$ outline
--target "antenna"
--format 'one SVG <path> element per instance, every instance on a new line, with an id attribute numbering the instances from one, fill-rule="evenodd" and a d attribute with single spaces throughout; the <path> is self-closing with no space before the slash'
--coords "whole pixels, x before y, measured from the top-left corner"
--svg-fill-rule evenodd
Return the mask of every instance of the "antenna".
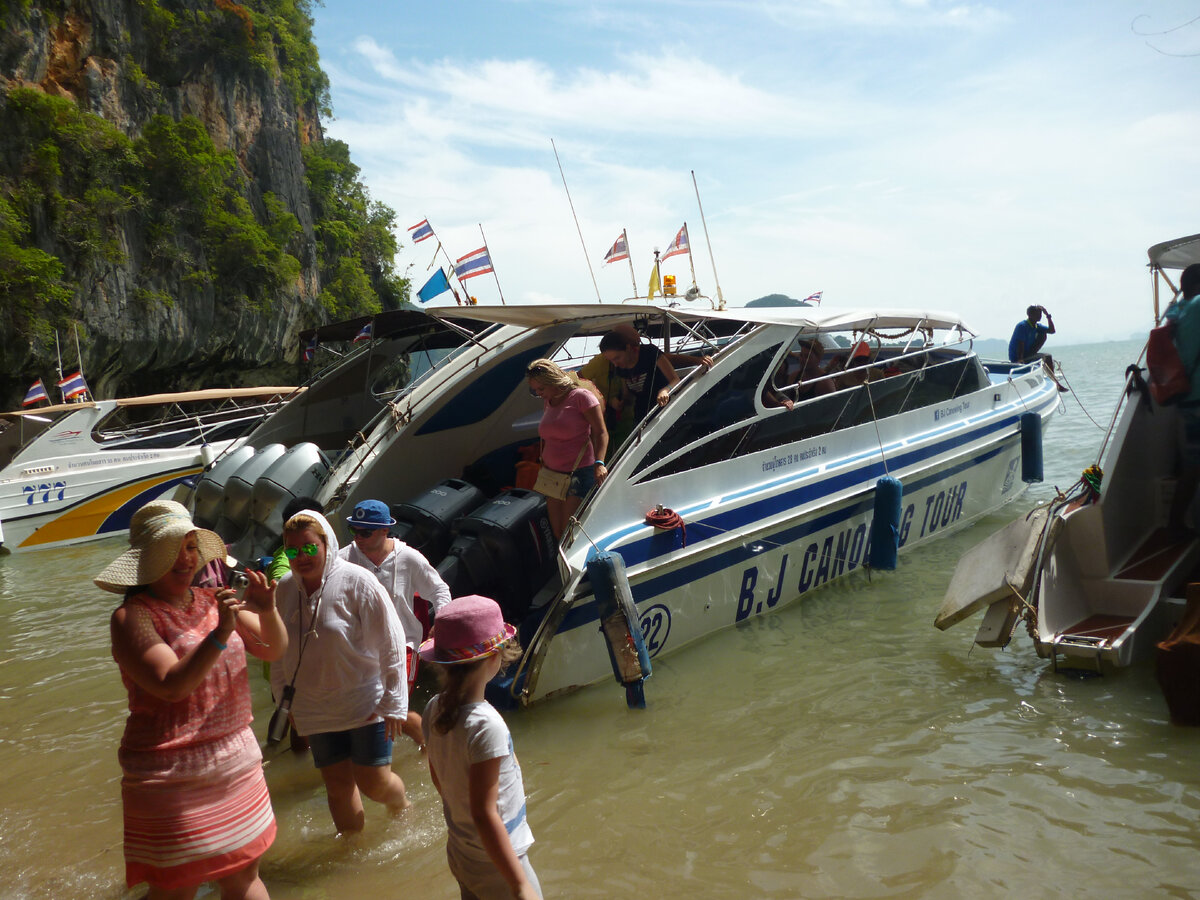
<path id="1" fill-rule="evenodd" d="M 709 254 L 712 262 L 718 303 L 717 310 L 724 310 L 726 307 L 716 270 L 715 261 L 712 250 L 703 209 L 694 172 L 694 170 L 691 170 L 692 178 L 702 222 Z"/>
<path id="2" fill-rule="evenodd" d="M 557 150 L 553 139 L 551 139 L 552 147 L 564 186 L 564 190 L 568 198 L 569 205 L 577 228 L 588 269 L 592 280 L 598 302 L 603 303 L 598 287 L 587 251 L 586 246 L 565 178 Z"/>

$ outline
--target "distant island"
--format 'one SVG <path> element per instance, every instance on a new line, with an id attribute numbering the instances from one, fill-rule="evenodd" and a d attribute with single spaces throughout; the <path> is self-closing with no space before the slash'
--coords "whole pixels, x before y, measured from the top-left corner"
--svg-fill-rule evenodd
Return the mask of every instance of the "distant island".
<path id="1" fill-rule="evenodd" d="M 793 298 L 783 294 L 773 293 L 748 302 L 744 305 L 747 307 L 779 307 L 800 306 L 805 307 L 814 305 L 805 301 Z"/>

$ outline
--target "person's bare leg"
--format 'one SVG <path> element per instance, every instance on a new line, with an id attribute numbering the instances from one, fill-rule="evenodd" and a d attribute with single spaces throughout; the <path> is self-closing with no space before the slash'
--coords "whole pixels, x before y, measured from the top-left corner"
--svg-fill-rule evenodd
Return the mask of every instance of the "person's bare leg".
<path id="1" fill-rule="evenodd" d="M 356 765 L 347 759 L 320 769 L 327 791 L 327 801 L 335 826 L 339 833 L 359 832 L 363 829 L 365 822 L 365 814 L 355 776 Z"/>
<path id="2" fill-rule="evenodd" d="M 354 779 L 360 791 L 369 798 L 386 806 L 392 814 L 396 814 L 411 806 L 402 779 L 388 766 L 365 766 L 353 764 Z"/>
<path id="3" fill-rule="evenodd" d="M 222 900 L 269 900 L 269 895 L 266 888 L 259 875 L 259 858 L 237 872 L 218 880 Z"/>

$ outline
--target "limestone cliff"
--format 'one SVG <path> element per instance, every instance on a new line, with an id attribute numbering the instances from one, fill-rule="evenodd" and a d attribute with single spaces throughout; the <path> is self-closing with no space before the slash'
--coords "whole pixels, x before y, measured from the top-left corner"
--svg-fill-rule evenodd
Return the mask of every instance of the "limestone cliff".
<path id="1" fill-rule="evenodd" d="M 370 199 L 344 145 L 324 140 L 319 119 L 327 104 L 327 87 L 312 41 L 306 0 L 57 0 L 10 0 L 0 13 L 0 292 L 6 320 L 0 343 L 0 397 L 10 409 L 35 377 L 53 378 L 56 330 L 65 338 L 64 367 L 74 364 L 74 331 L 78 331 L 85 371 L 96 395 L 108 396 L 160 389 L 250 383 L 296 375 L 279 364 L 296 361 L 299 330 L 336 318 L 396 307 L 408 289 L 391 270 L 393 213 Z"/>

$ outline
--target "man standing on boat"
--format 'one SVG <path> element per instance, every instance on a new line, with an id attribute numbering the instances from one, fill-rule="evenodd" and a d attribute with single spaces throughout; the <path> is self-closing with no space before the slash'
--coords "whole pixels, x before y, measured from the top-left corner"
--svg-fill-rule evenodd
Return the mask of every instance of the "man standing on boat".
<path id="1" fill-rule="evenodd" d="M 1191 387 L 1189 392 L 1179 400 L 1177 408 L 1183 432 L 1178 476 L 1168 517 L 1168 527 L 1172 534 L 1182 535 L 1187 533 L 1186 517 L 1200 479 L 1200 264 L 1192 264 L 1184 269 L 1180 278 L 1178 299 L 1168 307 L 1163 317 L 1174 323 L 1173 338 L 1181 362 L 1187 373 Z"/>
<path id="2" fill-rule="evenodd" d="M 339 556 L 372 572 L 391 598 L 404 630 L 407 649 L 406 671 L 410 693 L 414 683 L 417 669 L 417 650 L 423 638 L 423 628 L 414 610 L 414 593 L 429 602 L 433 614 L 451 600 L 450 590 L 437 571 L 420 552 L 388 534 L 389 528 L 396 523 L 385 503 L 379 500 L 369 499 L 360 501 L 347 521 L 354 541 L 339 550 Z M 420 715 L 410 709 L 402 731 L 422 748 L 424 744 Z"/>

